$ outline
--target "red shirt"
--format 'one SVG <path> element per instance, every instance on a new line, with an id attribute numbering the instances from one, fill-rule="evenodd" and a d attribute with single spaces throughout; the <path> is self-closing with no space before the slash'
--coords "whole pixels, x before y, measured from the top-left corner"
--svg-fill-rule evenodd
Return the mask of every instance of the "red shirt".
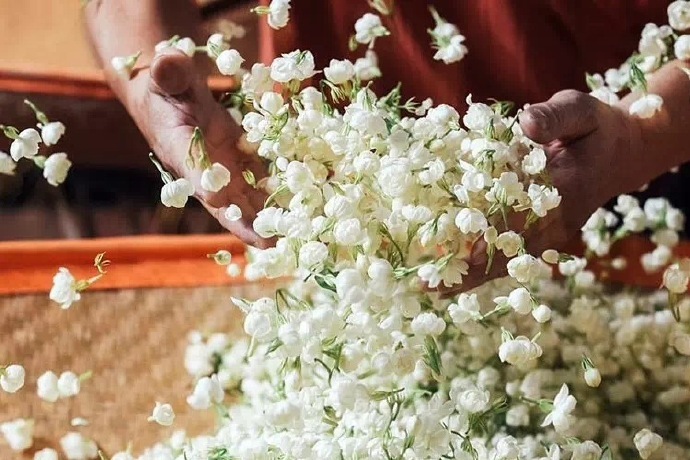
<path id="1" fill-rule="evenodd" d="M 378 90 L 385 92 L 401 80 L 404 96 L 421 99 L 432 97 L 435 103 L 446 103 L 463 108 L 465 96 L 472 92 L 475 101 L 491 98 L 514 101 L 520 104 L 548 99 L 553 93 L 566 88 L 585 90 L 584 73 L 602 72 L 612 67 L 617 67 L 636 50 L 642 29 L 646 23 L 653 22 L 659 25 L 667 23 L 666 10 L 669 2 L 664 0 L 437 0 L 430 2 L 415 0 L 396 0 L 393 15 L 383 18 L 384 25 L 391 31 L 391 35 L 377 39 L 375 48 L 384 77 L 376 83 Z M 293 0 L 288 27 L 276 32 L 270 31 L 265 22 L 261 22 L 266 39 L 262 45 L 262 59 L 269 62 L 277 54 L 299 49 L 313 51 L 318 69 L 326 66 L 331 58 L 354 60 L 365 52 L 364 45 L 352 53 L 348 49 L 348 39 L 354 32 L 354 22 L 370 9 L 365 0 Z M 434 22 L 428 10 L 428 4 L 433 4 L 444 19 L 457 25 L 470 52 L 462 61 L 448 65 L 434 60 L 427 29 L 433 28 Z"/>

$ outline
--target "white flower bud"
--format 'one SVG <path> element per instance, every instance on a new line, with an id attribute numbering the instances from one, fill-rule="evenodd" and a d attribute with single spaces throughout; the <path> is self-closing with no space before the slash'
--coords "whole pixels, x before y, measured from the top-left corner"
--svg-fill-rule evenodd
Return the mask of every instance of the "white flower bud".
<path id="1" fill-rule="evenodd" d="M 57 144 L 57 143 L 64 133 L 65 133 L 66 129 L 63 123 L 57 121 L 48 123 L 42 126 L 41 131 L 41 136 L 45 145 L 49 146 Z"/>
<path id="2" fill-rule="evenodd" d="M 157 401 L 152 412 L 152 415 L 148 417 L 148 421 L 157 423 L 163 426 L 170 426 L 174 423 L 175 414 L 171 405 L 169 404 L 163 404 Z"/>
<path id="3" fill-rule="evenodd" d="M 230 171 L 223 165 L 219 163 L 214 163 L 203 171 L 200 182 L 202 189 L 211 192 L 217 192 L 230 183 L 231 179 Z"/>
<path id="4" fill-rule="evenodd" d="M 530 361 L 539 357 L 542 355 L 542 350 L 540 346 L 525 337 L 518 337 L 512 340 L 508 340 L 502 343 L 499 348 L 499 357 L 501 361 L 517 366 L 523 365 Z"/>
<path id="5" fill-rule="evenodd" d="M 276 30 L 280 29 L 286 26 L 289 20 L 290 0 L 272 0 L 268 7 L 269 9 L 267 20 L 269 26 Z"/>
<path id="6" fill-rule="evenodd" d="M 674 51 L 677 59 L 684 60 L 690 60 L 690 35 L 681 35 L 676 41 L 674 45 Z"/>
<path id="7" fill-rule="evenodd" d="M 660 448 L 663 443 L 663 438 L 659 435 L 645 428 L 635 434 L 633 440 L 635 446 L 639 453 L 641 458 L 645 460 L 649 458 L 654 452 Z"/>
<path id="8" fill-rule="evenodd" d="M 547 306 L 542 304 L 536 308 L 532 311 L 532 315 L 537 322 L 542 324 L 548 322 L 551 318 L 552 313 L 551 309 Z"/>
<path id="9" fill-rule="evenodd" d="M 370 13 L 366 13 L 355 22 L 355 39 L 358 43 L 370 45 L 377 38 L 388 34 L 388 30 L 382 25 L 381 18 L 377 15 Z"/>
<path id="10" fill-rule="evenodd" d="M 219 54 L 228 49 L 229 45 L 226 43 L 224 35 L 220 33 L 211 34 L 207 40 L 206 48 L 207 46 L 207 55 L 211 58 L 217 58 Z"/>
<path id="11" fill-rule="evenodd" d="M 683 333 L 679 332 L 672 335 L 670 340 L 671 344 L 676 350 L 679 354 L 686 356 L 690 356 L 690 335 Z"/>
<path id="12" fill-rule="evenodd" d="M 123 451 L 116 453 L 112 456 L 110 460 L 135 460 L 135 457 L 130 453 L 126 451 Z"/>
<path id="13" fill-rule="evenodd" d="M 163 185 L 161 189 L 161 203 L 166 206 L 169 207 L 183 208 L 186 204 L 189 197 L 193 195 L 195 191 L 193 185 L 184 177 Z"/>
<path id="14" fill-rule="evenodd" d="M 300 248 L 298 260 L 299 260 L 299 266 L 309 270 L 313 270 L 318 269 L 323 262 L 329 257 L 328 247 L 324 243 L 317 241 L 311 241 L 306 243 Z"/>
<path id="15" fill-rule="evenodd" d="M 74 302 L 79 301 L 81 297 L 80 293 L 76 289 L 76 280 L 67 268 L 61 267 L 53 278 L 53 285 L 49 294 L 50 300 L 60 304 L 61 309 L 68 309 Z"/>
<path id="16" fill-rule="evenodd" d="M 589 368 L 585 370 L 584 377 L 585 381 L 587 385 L 593 388 L 597 388 L 600 384 L 602 379 L 600 372 L 597 368 L 593 367 L 589 367 Z"/>
<path id="17" fill-rule="evenodd" d="M 30 448 L 33 444 L 34 421 L 25 419 L 17 419 L 0 424 L 0 432 L 2 433 L 10 448 L 15 451 L 20 452 Z"/>
<path id="18" fill-rule="evenodd" d="M 25 380 L 25 370 L 22 365 L 13 364 L 6 367 L 4 370 L 0 368 L 0 388 L 8 393 L 15 393 L 23 387 Z"/>
<path id="19" fill-rule="evenodd" d="M 66 398 L 70 397 L 75 396 L 79 393 L 81 388 L 81 384 L 79 376 L 74 373 L 75 372 L 67 371 L 61 374 L 58 380 L 57 385 L 59 393 L 61 398 Z"/>
<path id="20" fill-rule="evenodd" d="M 60 445 L 64 453 L 67 460 L 85 460 L 96 459 L 98 455 L 98 447 L 94 441 L 77 432 L 69 432 L 60 439 Z"/>
<path id="21" fill-rule="evenodd" d="M 227 208 L 224 215 L 225 217 L 228 221 L 233 222 L 240 220 L 242 217 L 242 212 L 238 205 L 232 204 L 230 204 Z"/>
<path id="22" fill-rule="evenodd" d="M 51 371 L 47 371 L 37 379 L 37 395 L 42 399 L 48 402 L 56 402 L 60 395 L 58 387 L 58 378 L 56 374 Z"/>
<path id="23" fill-rule="evenodd" d="M 33 460 L 59 460 L 58 453 L 54 449 L 50 448 L 45 448 L 36 452 Z M 114 460 L 114 456 L 113 459 Z"/>
<path id="24" fill-rule="evenodd" d="M 244 60 L 238 51 L 234 49 L 229 49 L 221 52 L 216 59 L 216 64 L 221 74 L 229 76 L 236 75 L 240 69 Z"/>
<path id="25" fill-rule="evenodd" d="M 188 56 L 192 58 L 195 54 L 196 49 L 196 44 L 192 39 L 188 37 L 184 37 L 179 40 L 175 43 L 174 47 L 178 49 Z"/>
<path id="26" fill-rule="evenodd" d="M 690 2 L 682 0 L 677 0 L 670 4 L 667 9 L 669 24 L 672 28 L 678 31 L 684 31 L 690 28 Z"/>
<path id="27" fill-rule="evenodd" d="M 43 174 L 49 184 L 53 186 L 57 186 L 62 183 L 63 183 L 66 178 L 72 163 L 67 157 L 66 153 L 54 153 L 45 160 Z"/>
<path id="28" fill-rule="evenodd" d="M 527 289 L 521 287 L 517 288 L 510 293 L 508 297 L 507 302 L 517 313 L 524 315 L 528 314 L 532 311 L 533 303 L 531 295 Z"/>

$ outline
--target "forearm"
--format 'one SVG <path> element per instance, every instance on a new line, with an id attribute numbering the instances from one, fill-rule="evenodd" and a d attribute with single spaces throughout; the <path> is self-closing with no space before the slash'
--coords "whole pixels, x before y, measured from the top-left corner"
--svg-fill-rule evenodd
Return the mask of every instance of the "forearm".
<path id="1" fill-rule="evenodd" d="M 648 93 L 660 95 L 663 99 L 663 105 L 661 111 L 647 119 L 636 119 L 641 139 L 639 148 L 632 149 L 637 152 L 637 158 L 631 158 L 629 162 L 622 163 L 622 168 L 637 176 L 643 184 L 668 171 L 672 168 L 690 160 L 690 78 L 681 68 L 687 68 L 687 63 L 675 61 L 666 65 L 658 71 L 648 80 Z M 621 105 L 626 111 L 635 98 L 630 95 L 621 101 Z"/>
<path id="2" fill-rule="evenodd" d="M 91 0 L 85 8 L 85 16 L 94 50 L 104 70 L 108 82 L 121 101 L 131 110 L 136 94 L 144 84 L 137 76 L 130 81 L 126 81 L 117 75 L 110 65 L 110 61 L 113 57 L 130 55 L 142 51 L 138 67 L 145 66 L 151 62 L 156 44 L 174 35 L 187 36 L 199 41 L 201 37 L 200 19 L 196 8 L 192 0 Z"/>

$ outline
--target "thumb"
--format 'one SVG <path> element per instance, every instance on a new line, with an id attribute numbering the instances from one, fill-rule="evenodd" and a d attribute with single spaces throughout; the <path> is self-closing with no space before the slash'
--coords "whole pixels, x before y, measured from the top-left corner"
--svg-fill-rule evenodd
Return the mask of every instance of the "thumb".
<path id="1" fill-rule="evenodd" d="M 589 134 L 597 128 L 597 119 L 596 115 L 599 101 L 589 95 L 573 90 L 565 90 L 557 93 L 546 102 L 533 105 L 520 114 L 519 119 L 521 127 L 525 135 L 535 142 L 542 144 L 547 144 L 556 140 L 573 140 Z"/>
<path id="2" fill-rule="evenodd" d="M 163 96 L 177 96 L 181 95 L 191 88 L 194 76 L 193 60 L 181 51 L 171 47 L 168 47 L 157 54 L 154 58 L 151 64 L 151 90 L 154 92 Z"/>

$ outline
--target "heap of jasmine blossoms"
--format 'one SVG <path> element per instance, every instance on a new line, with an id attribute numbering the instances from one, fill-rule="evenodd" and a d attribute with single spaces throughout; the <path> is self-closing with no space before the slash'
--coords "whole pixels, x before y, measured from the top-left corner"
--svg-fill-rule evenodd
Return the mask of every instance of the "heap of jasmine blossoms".
<path id="1" fill-rule="evenodd" d="M 621 196 L 614 211 L 598 210 L 582 229 L 589 256 L 605 256 L 613 243 L 629 234 L 650 230 L 657 249 L 641 258 L 645 271 L 664 271 L 664 290 L 642 293 L 629 287 L 617 292 L 598 283 L 586 260 L 549 250 L 540 255 L 527 254 L 522 236 L 506 224 L 519 212 L 530 226 L 560 204 L 559 192 L 547 181 L 545 151 L 525 137 L 504 104 L 488 105 L 471 101 L 464 116 L 450 106 L 402 101 L 398 88 L 382 96 L 370 90 L 367 81 L 380 75 L 372 43 L 389 34 L 380 16 L 369 12 L 358 21 L 350 44 L 369 45 L 365 56 L 355 62 L 334 60 L 320 73 L 309 51 L 295 51 L 243 73 L 241 56 L 216 38 L 206 45 L 222 73 L 242 76 L 242 87 L 229 98 L 231 112 L 246 130 L 246 139 L 270 165 L 271 176 L 262 184 L 271 194 L 253 227 L 264 238 L 276 237 L 276 247 L 250 251 L 251 261 L 244 272 L 248 279 L 295 277 L 296 281 L 267 298 L 233 300 L 245 314 L 246 340 L 234 341 L 226 334 L 192 334 L 184 365 L 197 382 L 187 404 L 199 411 L 215 407 L 221 416 L 217 433 L 184 441 L 182 432 L 143 453 L 142 459 L 484 459 L 489 460 L 654 458 L 677 459 L 690 457 L 690 423 L 685 416 L 690 397 L 688 373 L 690 301 L 681 297 L 688 285 L 690 262 L 672 257 L 684 216 L 663 199 L 648 200 L 642 207 L 634 197 Z M 668 60 L 690 54 L 690 36 L 678 36 L 671 27 L 646 26 L 639 51 L 620 68 L 587 78 L 594 96 L 613 104 L 622 90 L 638 94 L 630 113 L 642 117 L 652 116 L 664 101 L 647 91 L 646 76 Z M 469 267 L 463 260 L 478 241 L 485 241 L 490 261 L 499 250 L 508 258 L 507 277 L 447 300 L 423 287 L 460 285 Z M 466 54 L 458 29 L 433 12 L 437 27 L 430 32 L 437 59 L 452 63 Z M 690 2 L 680 1 L 669 6 L 670 24 L 676 30 L 690 29 Z M 175 421 L 171 406 L 157 404 L 150 419 L 166 425 Z M 382 15 L 391 14 L 383 2 L 369 2 Z M 624 268 L 626 259 L 606 261 L 612 270 Z M 273 6 L 257 11 L 275 22 Z M 566 280 L 552 281 L 553 267 Z M 225 392 L 240 395 L 226 405 Z M 287 15 L 286 1 L 274 10 Z"/>
<path id="2" fill-rule="evenodd" d="M 403 459 L 519 460 L 690 459 L 689 383 L 690 300 L 683 298 L 690 276 L 690 262 L 672 256 L 684 217 L 665 200 L 651 200 L 641 206 L 633 197 L 622 196 L 613 212 L 598 210 L 583 230 L 589 256 L 605 256 L 614 240 L 651 228 L 657 249 L 643 258 L 645 269 L 663 272 L 664 290 L 642 293 L 630 287 L 615 291 L 598 283 L 587 260 L 549 250 L 535 256 L 526 252 L 520 229 L 509 229 L 510 217 L 520 212 L 530 226 L 560 205 L 560 195 L 547 179 L 545 151 L 525 137 L 503 103 L 488 105 L 467 99 L 469 109 L 462 115 L 450 106 L 402 101 L 399 87 L 384 95 L 374 94 L 367 82 L 380 75 L 373 43 L 388 36 L 385 16 L 393 13 L 384 0 L 370 0 L 373 10 L 358 21 L 350 44 L 368 46 L 363 57 L 353 62 L 335 59 L 319 73 L 310 52 L 298 50 L 244 72 L 242 58 L 223 36 L 213 35 L 204 48 L 177 36 L 161 45 L 212 55 L 221 73 L 241 77 L 242 87 L 227 98 L 229 110 L 246 131 L 245 141 L 270 163 L 270 177 L 257 184 L 249 172 L 244 179 L 270 193 L 253 226 L 261 237 L 277 239 L 274 248 L 250 251 L 247 279 L 294 277 L 293 284 L 259 300 L 233 299 L 245 314 L 246 339 L 232 340 L 229 335 L 192 333 L 184 364 L 196 383 L 186 402 L 196 410 L 217 410 L 220 425 L 214 434 L 188 439 L 182 432 L 142 453 L 142 460 L 319 459 Z M 654 115 L 663 101 L 646 91 L 646 76 L 667 60 L 690 53 L 690 36 L 679 36 L 670 27 L 646 27 L 639 52 L 622 67 L 588 79 L 595 96 L 613 104 L 619 91 L 631 90 L 640 96 L 630 111 L 641 118 Z M 499 251 L 506 256 L 508 277 L 444 300 L 432 288 L 460 285 L 469 268 L 464 259 L 476 243 L 484 241 L 490 262 Z M 436 59 L 454 63 L 467 53 L 458 29 L 433 12 L 436 26 L 430 33 Z M 223 188 L 231 179 L 208 160 L 200 131 L 190 144 L 190 167 L 202 168 L 209 177 L 203 188 Z M 161 193 L 164 203 L 182 207 L 194 190 L 186 179 L 176 178 L 159 167 L 166 183 Z M 289 0 L 277 0 L 258 10 L 275 29 L 288 23 Z M 670 26 L 678 32 L 690 28 L 690 1 L 677 1 L 669 7 Z M 166 426 L 175 424 L 174 407 L 157 402 L 149 420 Z M 113 62 L 126 78 L 136 64 L 137 54 Z M 614 258 L 609 269 L 621 269 L 627 261 Z M 133 455 L 122 451 L 113 458 L 131 460 Z M 230 263 L 226 253 L 218 253 L 216 261 Z M 551 279 L 556 270 L 565 280 Z M 240 218 L 236 205 L 231 217 Z"/>

